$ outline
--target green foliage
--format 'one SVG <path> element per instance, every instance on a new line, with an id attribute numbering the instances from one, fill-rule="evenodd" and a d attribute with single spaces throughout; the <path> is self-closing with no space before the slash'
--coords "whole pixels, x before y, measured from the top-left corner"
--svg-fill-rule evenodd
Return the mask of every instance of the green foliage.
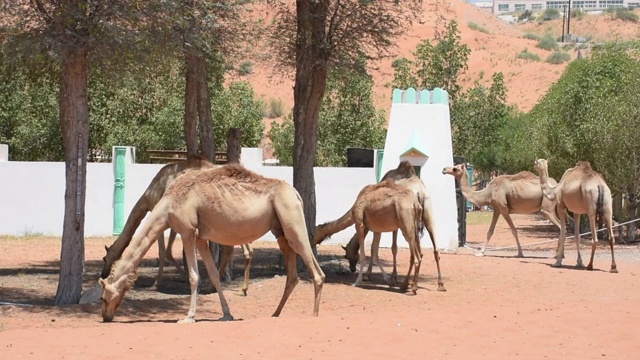
<path id="1" fill-rule="evenodd" d="M 474 22 L 468 22 L 467 25 L 473 30 L 481 32 L 488 34 L 490 34 L 490 31 L 485 27 Z"/>
<path id="2" fill-rule="evenodd" d="M 250 61 L 246 61 L 241 64 L 240 65 L 237 71 L 239 75 L 243 76 L 251 74 L 253 71 L 253 63 Z"/>
<path id="3" fill-rule="evenodd" d="M 610 13 L 611 17 L 614 19 L 630 22 L 634 23 L 638 23 L 639 19 L 638 15 L 636 14 L 631 10 L 624 8 L 607 8 L 607 12 Z"/>
<path id="4" fill-rule="evenodd" d="M 468 68 L 467 62 L 471 50 L 466 44 L 462 44 L 456 20 L 446 23 L 444 31 L 437 30 L 435 36 L 436 46 L 426 39 L 419 43 L 414 54 L 415 60 L 404 62 L 394 69 L 394 87 L 403 88 L 412 87 L 422 89 L 431 89 L 438 87 L 446 89 L 453 102 L 461 88 L 457 80 Z"/>
<path id="5" fill-rule="evenodd" d="M 578 8 L 574 9 L 571 9 L 571 18 L 574 18 L 578 20 L 582 20 L 586 14 L 587 13 L 583 10 Z"/>
<path id="6" fill-rule="evenodd" d="M 547 8 L 543 13 L 543 20 L 546 21 L 557 19 L 561 17 L 560 11 L 558 9 L 554 8 Z"/>
<path id="7" fill-rule="evenodd" d="M 396 68 L 400 67 L 409 62 L 410 62 L 409 60 L 403 57 L 401 58 L 396 58 L 392 63 L 392 68 L 396 69 Z"/>
<path id="8" fill-rule="evenodd" d="M 473 163 L 476 170 L 487 173 L 499 169 L 499 148 L 501 143 L 500 130 L 516 110 L 506 104 L 506 90 L 503 74 L 499 72 L 492 75 L 492 85 L 488 88 L 478 83 L 473 87 L 462 93 L 457 101 L 452 105 L 452 117 L 456 117 L 453 123 L 454 153 L 465 157 L 467 161 Z"/>
<path id="9" fill-rule="evenodd" d="M 530 32 L 523 34 L 523 38 L 533 40 L 539 41 L 541 38 L 541 36 L 533 33 L 528 33 Z"/>
<path id="10" fill-rule="evenodd" d="M 555 64 L 563 64 L 561 63 L 567 62 L 571 60 L 571 55 L 563 51 L 557 51 L 553 52 L 545 61 L 548 63 Z"/>
<path id="11" fill-rule="evenodd" d="M 533 12 L 531 10 L 527 9 L 525 11 L 518 16 L 518 21 L 522 21 L 532 19 L 534 18 Z"/>
<path id="12" fill-rule="evenodd" d="M 516 55 L 517 60 L 518 59 L 522 59 L 530 61 L 540 61 L 540 57 L 536 54 L 531 52 L 526 48 L 521 52 Z"/>
<path id="13" fill-rule="evenodd" d="M 373 148 L 382 148 L 386 137 L 385 122 L 385 116 L 383 112 L 375 109 L 373 102 L 372 89 L 373 79 L 366 71 L 366 64 L 362 62 L 354 69 L 339 71 L 332 71 L 329 75 L 326 93 L 321 106 L 318 128 L 318 143 L 315 161 L 315 166 L 346 166 L 346 149 L 350 147 Z M 282 165 L 292 165 L 293 136 L 294 132 L 292 117 L 288 115 L 281 124 L 274 123 L 269 134 L 275 154 Z"/>
<path id="14" fill-rule="evenodd" d="M 559 46 L 555 39 L 549 35 L 547 34 L 539 40 L 538 44 L 536 44 L 536 47 L 546 50 L 551 51 L 556 50 L 560 47 Z"/>

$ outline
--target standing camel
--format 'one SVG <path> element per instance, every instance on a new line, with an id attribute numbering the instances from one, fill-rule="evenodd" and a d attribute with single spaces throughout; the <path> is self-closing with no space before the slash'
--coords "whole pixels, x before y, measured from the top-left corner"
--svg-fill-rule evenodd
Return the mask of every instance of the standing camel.
<path id="1" fill-rule="evenodd" d="M 411 189 L 396 184 L 390 179 L 377 184 L 365 186 L 360 192 L 353 206 L 347 213 L 337 220 L 317 226 L 314 235 L 314 242 L 316 246 L 329 236 L 348 227 L 355 223 L 360 251 L 359 261 L 360 265 L 359 275 L 353 286 L 361 286 L 362 284 L 365 257 L 364 240 L 369 230 L 377 233 L 401 230 L 409 245 L 411 253 L 409 272 L 401 288 L 407 290 L 412 268 L 414 272 L 412 288 L 412 294 L 417 294 L 417 284 L 422 257 L 420 245 L 421 230 L 426 226 L 431 235 L 433 235 L 432 223 L 428 224 L 423 223 L 424 211 L 420 194 L 416 195 Z M 438 265 L 438 291 L 445 291 Z M 434 245 L 434 254 L 437 264 L 439 264 L 439 256 Z"/>
<path id="2" fill-rule="evenodd" d="M 188 171 L 175 179 L 151 213 L 140 231 L 135 235 L 119 261 L 115 263 L 109 276 L 99 281 L 102 286 L 102 317 L 105 322 L 112 321 L 116 310 L 122 302 L 125 294 L 132 286 L 136 276 L 136 268 L 159 234 L 169 227 L 181 235 L 186 256 L 191 290 L 190 305 L 187 317 L 179 322 L 184 323 L 195 322 L 196 304 L 199 276 L 196 260 L 196 248 L 204 261 L 209 277 L 219 296 L 223 314 L 222 320 L 233 320 L 221 287 L 219 275 L 207 246 L 209 240 L 227 246 L 247 244 L 261 237 L 269 230 L 277 237 L 279 246 L 285 258 L 287 277 L 284 293 L 273 316 L 279 316 L 288 298 L 298 282 L 296 254 L 300 255 L 311 275 L 314 285 L 314 316 L 318 315 L 322 288 L 325 276 L 313 254 L 307 234 L 300 195 L 292 186 L 281 180 L 264 177 L 236 164 L 229 164 L 217 168 Z"/>
<path id="3" fill-rule="evenodd" d="M 566 170 L 557 186 L 549 181 L 547 159 L 537 159 L 534 165 L 539 174 L 539 181 L 545 197 L 557 203 L 561 223 L 559 240 L 557 250 L 556 262 L 552 266 L 561 267 L 564 250 L 564 243 L 566 239 L 566 231 L 565 226 L 566 222 L 565 213 L 566 209 L 574 213 L 574 230 L 576 242 L 577 258 L 577 267 L 584 268 L 580 252 L 580 231 L 579 227 L 581 214 L 586 214 L 589 220 L 592 236 L 592 245 L 590 261 L 585 269 L 592 270 L 597 240 L 596 223 L 596 213 L 604 221 L 608 230 L 612 261 L 610 272 L 617 273 L 617 267 L 615 262 L 613 245 L 614 237 L 612 226 L 612 196 L 609 188 L 601 175 L 592 169 L 590 163 L 586 161 L 579 161 L 575 167 Z"/>
<path id="4" fill-rule="evenodd" d="M 148 212 L 152 210 L 160 200 L 168 187 L 176 178 L 185 171 L 215 167 L 215 165 L 203 157 L 199 156 L 193 156 L 188 159 L 165 165 L 161 168 L 132 209 L 121 233 L 113 244 L 109 247 L 105 246 L 106 254 L 103 258 L 104 264 L 101 274 L 101 278 L 107 278 L 115 261 L 119 259 L 130 242 L 136 230 Z M 170 261 L 180 273 L 187 274 L 172 256 L 172 247 L 176 234 L 172 229 L 165 251 L 164 232 L 158 234 L 159 267 L 155 286 L 160 286 L 163 280 L 163 271 L 165 259 Z M 245 261 L 245 270 L 244 279 L 241 289 L 245 296 L 248 288 L 250 266 L 252 255 L 252 250 L 249 244 L 242 245 Z M 223 246 L 223 254 L 218 268 L 224 269 L 233 255 L 233 247 Z"/>
<path id="5" fill-rule="evenodd" d="M 459 181 L 462 193 L 467 200 L 477 206 L 490 205 L 493 209 L 493 216 L 484 246 L 476 255 L 483 256 L 486 250 L 489 241 L 494 232 L 497 220 L 501 214 L 509 226 L 517 244 L 517 257 L 524 257 L 516 229 L 509 214 L 529 214 L 540 210 L 545 217 L 558 227 L 561 228 L 556 212 L 556 203 L 544 197 L 536 175 L 526 170 L 513 175 L 504 175 L 498 176 L 491 181 L 484 190 L 474 191 L 469 184 L 469 178 L 465 163 L 445 168 L 441 172 L 446 175 L 452 175 Z M 555 184 L 555 180 L 549 178 L 550 183 Z"/>

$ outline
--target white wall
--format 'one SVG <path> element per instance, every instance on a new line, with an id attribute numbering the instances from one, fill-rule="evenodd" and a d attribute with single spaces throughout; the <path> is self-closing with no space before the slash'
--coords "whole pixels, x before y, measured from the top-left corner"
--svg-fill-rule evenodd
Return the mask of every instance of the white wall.
<path id="1" fill-rule="evenodd" d="M 40 233 L 53 236 L 61 236 L 64 212 L 65 170 L 64 163 L 40 162 L 0 162 L 0 231 L 2 235 L 24 235 L 28 233 Z M 352 206 L 359 191 L 366 185 L 375 183 L 376 179 L 374 168 L 315 168 L 317 207 L 317 222 L 321 223 L 337 219 Z M 88 163 L 87 180 L 85 229 L 86 236 L 111 236 L 113 229 L 113 200 L 114 184 L 113 165 L 109 163 Z M 125 171 L 125 216 L 127 216 L 152 179 L 163 165 L 159 164 L 127 164 Z M 258 166 L 254 164 L 247 164 L 248 168 L 267 177 L 280 178 L 292 184 L 292 167 Z M 346 243 L 355 232 L 352 227 L 334 235 L 327 243 Z M 268 232 L 262 239 L 267 240 L 276 240 Z M 401 240 L 398 245 L 406 247 L 406 242 Z M 366 241 L 371 242 L 371 233 Z"/>

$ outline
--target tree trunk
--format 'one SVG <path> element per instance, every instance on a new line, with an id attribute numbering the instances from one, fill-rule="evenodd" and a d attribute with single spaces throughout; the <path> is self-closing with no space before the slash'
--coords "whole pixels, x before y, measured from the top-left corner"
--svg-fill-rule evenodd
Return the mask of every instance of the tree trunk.
<path id="1" fill-rule="evenodd" d="M 201 154 L 215 164 L 215 141 L 212 123 L 211 104 L 210 94 L 208 84 L 208 76 L 206 68 L 206 64 L 204 56 L 199 52 L 196 57 L 197 63 L 198 95 L 198 113 L 200 129 L 200 146 Z"/>
<path id="2" fill-rule="evenodd" d="M 84 267 L 84 233 L 87 155 L 89 134 L 89 121 L 87 89 L 88 85 L 87 72 L 87 51 L 83 48 L 69 50 L 63 55 L 59 99 L 60 120 L 65 149 L 65 174 L 66 180 L 64 221 L 60 260 L 60 269 L 59 282 L 54 302 L 54 305 L 77 304 L 81 296 Z"/>
<path id="3" fill-rule="evenodd" d="M 628 199 L 629 203 L 628 208 L 628 214 L 629 220 L 635 220 L 637 213 L 638 202 L 635 196 L 629 196 Z M 636 222 L 631 222 L 628 227 L 628 237 L 627 242 L 634 242 L 635 240 Z"/>
<path id="4" fill-rule="evenodd" d="M 294 124 L 293 175 L 293 184 L 302 198 L 305 220 L 310 241 L 316 253 L 312 240 L 316 222 L 316 203 L 314 169 L 313 169 L 317 144 L 318 120 L 321 102 L 325 92 L 327 81 L 327 63 L 328 55 L 323 48 L 325 25 L 328 9 L 327 1 L 306 1 L 296 1 L 297 8 L 296 75 L 295 73 L 293 118 Z"/>
<path id="5" fill-rule="evenodd" d="M 227 163 L 240 163 L 241 145 L 241 130 L 238 128 L 230 128 L 228 132 L 227 143 Z"/>
<path id="6" fill-rule="evenodd" d="M 185 50 L 186 75 L 185 84 L 185 103 L 184 124 L 183 124 L 188 157 L 198 155 L 199 151 L 197 130 L 198 100 L 198 91 L 199 87 L 198 74 L 198 62 L 197 55 L 193 49 L 189 48 Z"/>

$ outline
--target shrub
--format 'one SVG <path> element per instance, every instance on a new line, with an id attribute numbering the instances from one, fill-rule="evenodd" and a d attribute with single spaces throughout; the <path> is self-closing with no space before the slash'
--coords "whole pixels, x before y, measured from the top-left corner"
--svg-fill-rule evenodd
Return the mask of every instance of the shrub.
<path id="1" fill-rule="evenodd" d="M 531 40 L 534 40 L 539 41 L 541 38 L 541 36 L 533 33 L 525 33 L 523 36 L 523 38 Z"/>
<path id="2" fill-rule="evenodd" d="M 557 50 L 559 46 L 555 39 L 554 39 L 549 35 L 545 35 L 545 36 L 541 38 L 536 46 L 537 47 L 542 49 L 551 51 L 552 50 Z"/>
<path id="3" fill-rule="evenodd" d="M 562 51 L 556 51 L 550 55 L 546 60 L 547 63 L 555 64 L 559 64 L 570 61 L 571 60 L 571 56 L 567 53 Z"/>
<path id="4" fill-rule="evenodd" d="M 574 44 L 566 44 L 562 46 L 562 50 L 565 51 L 572 49 L 574 46 Z"/>
<path id="5" fill-rule="evenodd" d="M 224 66 L 224 70 L 227 71 L 234 70 L 235 67 L 233 63 L 225 63 Z"/>
<path id="6" fill-rule="evenodd" d="M 474 22 L 468 22 L 468 26 L 473 30 L 482 32 L 488 34 L 490 34 L 490 31 L 485 27 Z"/>
<path id="7" fill-rule="evenodd" d="M 586 14 L 584 10 L 577 8 L 579 9 L 571 9 L 571 18 L 575 18 L 578 20 L 582 20 Z"/>
<path id="8" fill-rule="evenodd" d="M 536 54 L 531 52 L 530 53 L 526 47 L 522 52 L 518 53 L 516 57 L 518 59 L 522 59 L 530 61 L 540 61 L 540 57 Z"/>
<path id="9" fill-rule="evenodd" d="M 251 74 L 253 70 L 253 63 L 250 61 L 245 61 L 247 62 L 243 62 L 239 67 L 237 71 L 239 75 L 243 76 L 246 75 Z"/>
<path id="10" fill-rule="evenodd" d="M 264 113 L 265 116 L 271 118 L 277 118 L 282 116 L 284 111 L 283 108 L 283 104 L 282 100 L 272 98 L 269 102 L 269 106 L 268 108 Z"/>
<path id="11" fill-rule="evenodd" d="M 392 68 L 396 69 L 397 68 L 407 63 L 409 60 L 403 57 L 401 58 L 396 58 L 392 63 Z"/>
<path id="12" fill-rule="evenodd" d="M 561 15 L 559 10 L 555 8 L 547 8 L 543 13 L 543 20 L 547 21 L 556 19 L 560 18 Z"/>
<path id="13" fill-rule="evenodd" d="M 635 23 L 636 23 L 640 20 L 639 19 L 638 15 L 633 12 L 625 8 L 615 8 L 615 11 L 612 18 Z"/>
<path id="14" fill-rule="evenodd" d="M 528 20 L 533 18 L 533 14 L 531 10 L 527 9 L 524 12 L 518 16 L 518 21 Z"/>

